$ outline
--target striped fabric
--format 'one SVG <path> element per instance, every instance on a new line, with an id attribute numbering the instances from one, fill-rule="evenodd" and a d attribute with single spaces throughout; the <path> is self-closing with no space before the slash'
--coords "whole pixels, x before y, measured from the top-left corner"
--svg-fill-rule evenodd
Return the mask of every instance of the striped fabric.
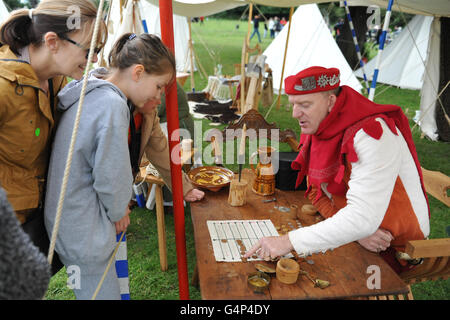
<path id="1" fill-rule="evenodd" d="M 344 1 L 345 8 L 351 31 L 353 40 L 356 50 L 357 55 L 361 69 L 362 69 L 364 81 L 366 85 L 366 90 L 369 91 L 369 85 L 366 74 L 364 68 L 364 60 L 363 62 L 357 39 L 356 34 L 353 23 L 348 6 L 347 1 Z"/>
<path id="2" fill-rule="evenodd" d="M 119 247 L 115 259 L 116 257 L 115 267 L 116 265 L 116 271 L 119 281 L 120 288 L 121 300 L 130 300 L 129 284 L 128 265 L 127 255 L 126 234 L 124 236 Z M 122 232 L 116 236 L 117 243 L 120 239 Z"/>
<path id="3" fill-rule="evenodd" d="M 379 67 L 381 62 L 381 56 L 384 48 L 385 38 L 386 40 L 386 35 L 389 24 L 390 19 L 393 0 L 389 0 L 382 31 L 379 42 L 379 50 L 377 56 L 376 64 L 373 77 L 372 80 L 371 86 L 369 91 L 369 95 L 368 99 L 372 101 L 373 101 L 375 93 L 375 89 L 378 75 L 379 71 Z"/>

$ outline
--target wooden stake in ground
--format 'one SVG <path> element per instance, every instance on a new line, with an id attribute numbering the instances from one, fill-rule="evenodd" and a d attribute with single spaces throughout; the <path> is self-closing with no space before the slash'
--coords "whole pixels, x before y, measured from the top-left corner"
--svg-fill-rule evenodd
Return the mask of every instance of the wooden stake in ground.
<path id="1" fill-rule="evenodd" d="M 191 86 L 191 90 L 193 93 L 195 89 L 194 72 L 194 58 L 192 41 L 191 28 L 191 18 L 189 17 L 187 17 L 189 30 L 189 42 L 188 40 L 189 47 L 190 67 L 190 72 L 191 78 L 190 76 Z"/>
<path id="2" fill-rule="evenodd" d="M 286 40 L 284 55 L 283 60 L 282 70 L 280 79 L 280 83 L 278 95 L 277 100 L 277 109 L 281 108 L 280 107 L 281 95 L 283 79 L 285 66 L 287 52 L 289 39 L 290 31 L 292 23 L 292 17 L 294 10 L 294 9 L 292 6 L 290 10 L 289 21 L 288 32 Z"/>

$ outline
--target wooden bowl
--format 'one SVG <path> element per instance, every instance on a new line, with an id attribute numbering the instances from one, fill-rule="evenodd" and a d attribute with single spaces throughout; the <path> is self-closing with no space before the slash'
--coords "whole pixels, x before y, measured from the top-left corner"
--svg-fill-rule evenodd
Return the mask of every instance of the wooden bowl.
<path id="1" fill-rule="evenodd" d="M 193 169 L 189 171 L 188 176 L 193 185 L 198 188 L 205 189 L 215 192 L 219 191 L 222 188 L 229 185 L 234 176 L 233 172 L 227 168 L 215 166 L 201 166 Z"/>

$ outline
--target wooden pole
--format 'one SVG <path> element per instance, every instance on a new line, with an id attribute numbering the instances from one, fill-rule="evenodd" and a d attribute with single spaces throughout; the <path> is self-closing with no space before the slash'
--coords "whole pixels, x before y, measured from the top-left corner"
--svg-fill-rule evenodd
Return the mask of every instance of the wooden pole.
<path id="1" fill-rule="evenodd" d="M 286 58 L 288 46 L 290 31 L 292 23 L 292 16 L 294 11 L 294 7 L 291 7 L 290 9 L 289 20 L 288 32 L 285 46 L 285 50 L 284 55 L 282 69 L 280 80 L 279 91 L 277 99 L 277 109 L 281 108 L 280 107 L 281 97 L 282 86 L 284 73 Z"/>
<path id="2" fill-rule="evenodd" d="M 247 35 L 244 41 L 242 52 L 241 61 L 241 69 L 240 90 L 240 107 L 238 111 L 241 113 L 245 110 L 245 64 L 247 61 L 247 51 L 249 47 L 249 41 L 251 26 L 251 22 L 253 11 L 253 5 L 251 2 L 249 5 L 249 9 L 248 26 Z"/>
<path id="3" fill-rule="evenodd" d="M 254 4 L 250 3 L 249 8 L 248 26 L 246 41 L 246 47 L 247 49 L 250 48 L 250 38 L 251 28 L 251 24 L 253 13 L 253 5 Z M 248 50 L 246 50 L 245 61 L 246 64 L 248 61 Z"/>
<path id="4" fill-rule="evenodd" d="M 190 73 L 191 91 L 194 92 L 195 90 L 194 71 L 194 63 L 193 46 L 192 42 L 191 23 L 191 18 L 189 17 L 187 17 L 189 30 L 189 43 L 188 41 L 189 46 L 190 66 L 191 68 Z"/>

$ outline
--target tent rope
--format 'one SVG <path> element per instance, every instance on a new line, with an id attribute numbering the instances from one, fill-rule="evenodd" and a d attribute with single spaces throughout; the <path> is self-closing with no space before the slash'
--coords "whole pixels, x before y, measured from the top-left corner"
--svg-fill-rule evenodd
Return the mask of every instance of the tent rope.
<path id="1" fill-rule="evenodd" d="M 103 274 L 91 299 L 91 300 L 95 300 L 100 290 L 105 278 L 106 278 L 106 274 L 107 274 L 117 253 L 118 249 L 121 244 L 123 238 L 125 234 L 125 232 L 124 230 L 121 234 L 121 236 L 114 250 L 112 255 L 109 260 L 106 268 Z"/>
<path id="2" fill-rule="evenodd" d="M 431 108 L 436 101 L 436 100 L 440 98 L 440 97 L 450 84 L 450 82 L 449 80 L 442 90 L 438 93 L 437 97 L 424 111 L 420 116 L 416 123 L 415 124 L 412 129 L 413 130 L 424 117 L 426 114 Z M 445 112 L 445 110 L 442 111 L 444 111 L 444 115 L 449 125 L 450 125 L 450 118 Z"/>
<path id="3" fill-rule="evenodd" d="M 53 259 L 57 235 L 58 234 L 62 213 L 62 209 L 64 201 L 72 160 L 74 148 L 78 131 L 79 124 L 86 91 L 89 74 L 91 68 L 94 49 L 96 45 L 99 28 L 101 20 L 101 15 L 103 11 L 104 0 L 100 0 L 97 12 L 93 34 L 90 45 L 89 53 L 85 71 L 81 93 L 76 116 L 72 133 L 71 140 L 62 183 L 61 192 L 59 197 L 56 216 L 49 248 L 48 259 L 49 264 L 51 264 Z M 105 275 L 109 269 L 109 265 L 104 274 Z M 113 257 L 116 256 L 114 252 Z"/>
<path id="4" fill-rule="evenodd" d="M 272 110 L 274 105 L 278 102 L 279 96 L 283 95 L 282 94 L 282 90 L 279 90 L 278 95 L 276 100 L 275 98 L 275 103 L 272 104 L 264 117 L 266 120 Z M 316 27 L 315 32 L 316 33 L 325 23 L 325 26 L 328 30 L 328 26 L 326 23 L 324 19 L 322 19 L 321 23 Z M 327 11 L 326 14 L 328 17 L 333 7 L 331 4 L 327 7 Z M 304 50 L 302 54 L 299 58 L 299 60 L 302 60 L 303 56 L 306 52 L 308 50 Z M 314 41 L 309 41 L 306 46 L 306 48 L 313 44 Z M 291 21 L 288 21 L 289 24 L 291 24 Z M 321 12 L 322 16 L 324 15 Z M 351 76 L 350 74 L 349 79 Z"/>

